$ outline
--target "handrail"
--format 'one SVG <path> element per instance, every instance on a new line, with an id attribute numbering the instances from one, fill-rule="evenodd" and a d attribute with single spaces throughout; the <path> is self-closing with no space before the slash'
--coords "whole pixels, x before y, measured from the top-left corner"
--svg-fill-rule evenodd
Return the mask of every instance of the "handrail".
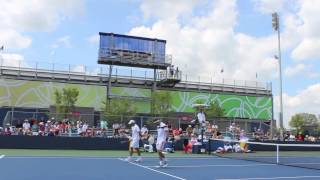
<path id="1" fill-rule="evenodd" d="M 54 63 L 40 62 L 24 61 L 19 63 L 18 62 L 19 66 L 14 66 L 5 59 L 1 59 L 1 69 L 5 69 L 21 71 L 25 71 L 55 73 L 60 73 L 68 75 L 96 76 L 101 77 L 108 77 L 108 71 L 109 71 L 107 66 L 88 66 L 80 65 L 60 64 Z M 198 76 L 198 81 L 191 77 L 197 77 L 184 74 L 179 70 L 178 79 L 182 80 L 179 82 L 184 83 L 198 85 L 217 86 L 246 88 L 249 89 L 266 90 L 271 91 L 272 89 L 271 83 L 260 82 L 254 81 L 250 81 L 238 80 L 210 78 L 210 80 L 205 80 Z M 112 77 L 121 78 L 121 77 L 126 78 L 142 80 L 153 80 L 153 72 L 150 70 L 141 70 L 137 68 L 114 67 L 115 69 L 112 74 Z M 160 76 L 160 71 L 157 71 L 158 81 Z"/>

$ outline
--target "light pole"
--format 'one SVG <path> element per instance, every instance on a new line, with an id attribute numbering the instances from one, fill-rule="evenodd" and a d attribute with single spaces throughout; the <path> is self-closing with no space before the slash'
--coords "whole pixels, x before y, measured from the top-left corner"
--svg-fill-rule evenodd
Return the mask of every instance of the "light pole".
<path id="1" fill-rule="evenodd" d="M 279 68 L 279 86 L 280 104 L 279 122 L 280 128 L 280 138 L 282 141 L 283 137 L 283 109 L 282 92 L 282 73 L 281 56 L 281 51 L 280 36 L 280 32 L 279 17 L 277 13 L 276 12 L 272 14 L 272 26 L 275 31 L 277 31 L 278 37 L 278 55 L 274 58 L 278 60 Z"/>

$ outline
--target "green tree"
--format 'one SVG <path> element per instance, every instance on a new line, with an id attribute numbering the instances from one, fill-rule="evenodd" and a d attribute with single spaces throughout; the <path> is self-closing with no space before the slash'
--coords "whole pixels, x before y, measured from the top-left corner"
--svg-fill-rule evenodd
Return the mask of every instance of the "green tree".
<path id="1" fill-rule="evenodd" d="M 304 130 L 304 127 L 311 126 L 315 126 L 317 129 L 319 126 L 319 121 L 315 115 L 314 114 L 304 113 L 298 113 L 291 117 L 289 124 L 292 128 L 294 128 L 299 132 Z"/>
<path id="2" fill-rule="evenodd" d="M 59 115 L 59 117 L 67 117 L 68 113 L 69 115 L 75 107 L 75 105 L 78 99 L 79 94 L 79 90 L 76 88 L 64 88 L 61 90 L 56 90 L 54 91 L 55 101 L 56 113 L 60 114 Z"/>
<path id="3" fill-rule="evenodd" d="M 151 100 L 151 106 L 152 110 L 151 110 L 154 115 L 158 115 L 163 116 L 169 115 L 167 114 L 172 111 L 172 107 L 171 109 L 172 103 L 172 99 L 171 95 L 169 91 L 157 91 L 153 92 Z"/>
<path id="4" fill-rule="evenodd" d="M 115 98 L 110 100 L 110 103 L 109 103 L 105 101 L 102 102 L 103 106 L 103 109 L 102 109 L 104 117 L 108 122 L 108 124 L 112 124 L 116 122 L 120 122 L 122 121 L 126 123 L 129 119 L 136 115 L 137 109 L 135 105 L 134 107 L 134 102 L 133 100 L 123 99 L 115 99 Z"/>
<path id="5" fill-rule="evenodd" d="M 218 101 L 216 99 L 215 101 L 211 101 L 209 105 L 208 103 L 209 106 L 206 110 L 205 108 L 205 112 L 208 118 L 224 117 L 225 115 L 225 110 L 220 106 Z"/>

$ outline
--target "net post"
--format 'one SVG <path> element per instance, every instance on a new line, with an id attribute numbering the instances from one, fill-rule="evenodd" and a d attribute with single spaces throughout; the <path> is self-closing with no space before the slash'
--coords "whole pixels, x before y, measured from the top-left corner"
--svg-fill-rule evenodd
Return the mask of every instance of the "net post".
<path id="1" fill-rule="evenodd" d="M 279 163 L 279 144 L 276 144 L 276 161 L 278 165 Z"/>

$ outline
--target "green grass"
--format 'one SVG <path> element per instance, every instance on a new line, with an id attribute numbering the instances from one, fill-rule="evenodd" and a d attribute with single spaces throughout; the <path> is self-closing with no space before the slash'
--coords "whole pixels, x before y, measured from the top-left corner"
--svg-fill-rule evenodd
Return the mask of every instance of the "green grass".
<path id="1" fill-rule="evenodd" d="M 64 157 L 62 156 L 83 157 L 124 157 L 128 155 L 128 151 L 122 151 L 100 150 L 50 150 L 28 149 L 0 149 L 0 155 L 13 156 L 58 156 Z M 204 157 L 208 155 L 204 154 L 185 154 L 180 151 L 178 151 L 174 153 L 168 153 L 167 156 L 170 157 Z M 157 153 L 143 153 L 142 155 L 145 157 L 157 157 Z"/>

